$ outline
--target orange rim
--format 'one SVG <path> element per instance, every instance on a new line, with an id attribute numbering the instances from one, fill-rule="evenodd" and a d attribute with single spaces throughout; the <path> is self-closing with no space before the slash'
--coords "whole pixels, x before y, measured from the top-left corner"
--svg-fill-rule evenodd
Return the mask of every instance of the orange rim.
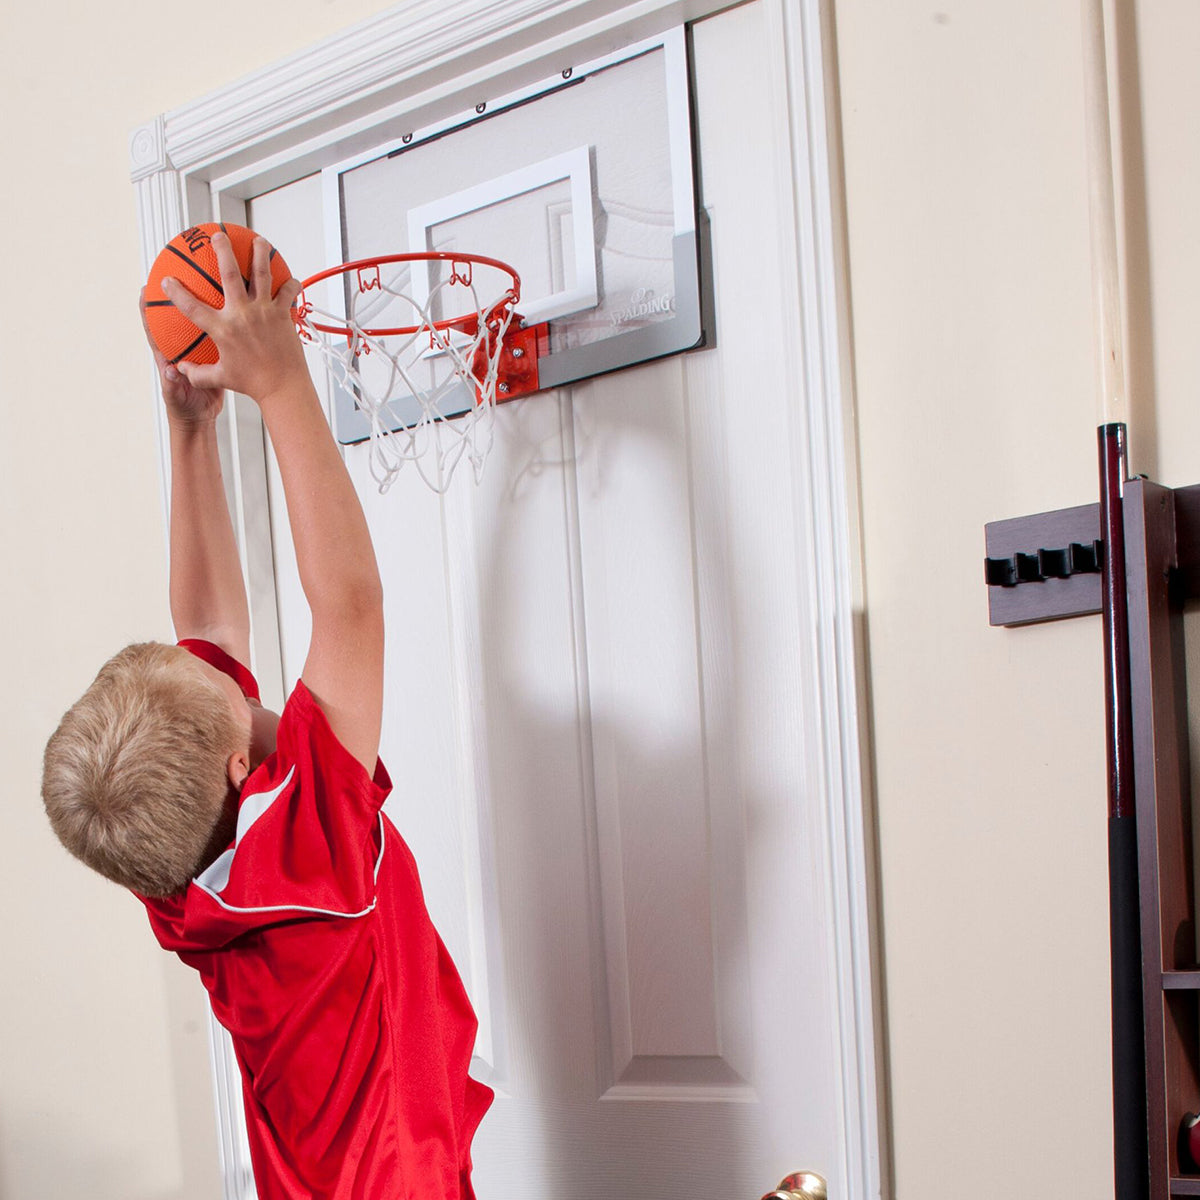
<path id="1" fill-rule="evenodd" d="M 468 327 L 479 320 L 480 313 L 472 313 L 435 322 L 388 328 L 354 328 L 348 325 L 330 325 L 308 320 L 305 314 L 304 297 L 308 288 L 335 276 L 397 263 L 410 262 L 445 261 L 492 267 L 506 273 L 512 281 L 509 291 L 482 313 L 485 324 L 490 324 L 507 310 L 514 309 L 520 298 L 520 277 L 514 268 L 500 260 L 481 255 L 440 252 L 416 252 L 360 259 L 323 270 L 302 281 L 300 294 L 293 309 L 297 322 L 322 333 L 353 337 L 381 338 L 412 335 L 424 329 L 452 330 Z M 450 284 L 457 282 L 452 272 Z"/>

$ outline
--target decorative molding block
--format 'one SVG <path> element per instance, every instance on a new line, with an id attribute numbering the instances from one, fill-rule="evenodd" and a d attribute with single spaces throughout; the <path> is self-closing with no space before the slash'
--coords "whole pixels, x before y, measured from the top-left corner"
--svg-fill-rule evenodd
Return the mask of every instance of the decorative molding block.
<path id="1" fill-rule="evenodd" d="M 164 117 L 160 115 L 132 132 L 129 139 L 131 178 L 135 183 L 152 174 L 167 169 L 170 165 L 167 159 Z"/>

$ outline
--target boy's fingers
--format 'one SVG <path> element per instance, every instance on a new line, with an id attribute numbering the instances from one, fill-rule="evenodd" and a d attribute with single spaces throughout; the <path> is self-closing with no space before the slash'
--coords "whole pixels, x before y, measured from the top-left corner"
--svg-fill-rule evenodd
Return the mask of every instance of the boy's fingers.
<path id="1" fill-rule="evenodd" d="M 303 290 L 301 281 L 293 277 L 282 284 L 276 298 L 282 303 L 286 304 L 289 309 L 293 307 L 295 301 Z"/>
<path id="2" fill-rule="evenodd" d="M 252 243 L 251 266 L 251 282 L 250 297 L 255 298 L 270 299 L 272 280 L 270 262 L 270 245 L 263 237 L 256 237 Z"/>
<path id="3" fill-rule="evenodd" d="M 217 259 L 226 304 L 246 298 L 246 286 L 230 240 L 226 234 L 216 230 L 212 236 L 211 244 Z"/>
<path id="4" fill-rule="evenodd" d="M 224 386 L 221 379 L 221 369 L 219 364 L 197 364 L 183 360 L 174 365 L 176 369 L 194 388 L 207 389 L 218 389 Z"/>
<path id="5" fill-rule="evenodd" d="M 172 277 L 166 277 L 162 281 L 163 292 L 181 314 L 203 331 L 211 334 L 213 318 L 217 317 L 220 312 L 192 295 L 182 283 Z"/>

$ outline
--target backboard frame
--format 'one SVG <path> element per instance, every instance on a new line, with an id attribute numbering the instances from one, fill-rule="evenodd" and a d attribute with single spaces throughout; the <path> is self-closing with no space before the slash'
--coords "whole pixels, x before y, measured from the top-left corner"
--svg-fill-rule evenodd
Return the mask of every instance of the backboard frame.
<path id="1" fill-rule="evenodd" d="M 710 270 L 701 257 L 705 244 L 699 236 L 689 67 L 686 32 L 680 25 L 516 89 L 365 149 L 325 167 L 321 173 L 325 226 L 325 256 L 331 266 L 348 256 L 344 178 L 359 168 L 384 159 L 390 160 L 581 85 L 603 73 L 653 54 L 661 54 L 665 81 L 666 129 L 670 174 L 672 276 L 674 283 L 667 308 L 655 309 L 656 316 L 671 315 L 651 322 L 640 320 L 638 295 L 630 296 L 625 327 L 611 336 L 551 352 L 538 363 L 538 391 L 564 386 L 629 366 L 705 346 L 711 339 L 710 307 L 705 301 Z M 410 252 L 432 249 L 423 235 L 437 222 L 556 180 L 569 178 L 574 212 L 576 287 L 546 298 L 524 299 L 518 311 L 526 326 L 568 317 L 597 304 L 598 291 L 591 190 L 593 166 L 586 143 L 570 151 L 468 187 L 408 210 L 406 222 Z M 372 426 L 350 391 L 331 380 L 335 431 L 340 443 L 353 444 L 369 438 Z M 445 405 L 447 414 L 467 412 L 474 399 L 464 386 L 456 402 Z M 332 312 L 346 299 L 331 292 L 326 298 Z M 411 282 L 415 293 L 430 285 L 416 274 Z M 393 253 L 396 246 L 373 246 L 372 253 Z M 463 246 L 464 250 L 488 253 L 487 247 Z M 515 260 L 512 265 L 524 276 L 524 265 Z M 553 347 L 553 333 L 541 344 Z"/>

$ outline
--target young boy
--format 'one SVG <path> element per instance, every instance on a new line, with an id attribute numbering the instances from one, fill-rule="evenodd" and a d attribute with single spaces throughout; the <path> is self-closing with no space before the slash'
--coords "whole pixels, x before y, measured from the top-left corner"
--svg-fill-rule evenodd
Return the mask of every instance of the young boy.
<path id="1" fill-rule="evenodd" d="M 172 469 L 170 603 L 179 646 L 133 645 L 108 662 L 83 698 L 67 713 L 46 749 L 43 796 L 54 830 L 73 855 L 140 895 L 159 942 L 199 971 L 218 1020 L 231 1034 L 241 1070 L 254 1173 L 261 1200 L 471 1200 L 469 1143 L 492 1093 L 466 1075 L 477 1025 L 460 980 L 427 915 L 412 854 L 380 809 L 392 785 L 377 755 L 382 709 L 384 632 L 381 585 L 364 515 L 323 416 L 289 312 L 300 286 L 291 279 L 272 300 L 268 245 L 256 239 L 248 288 L 226 236 L 212 236 L 225 294 L 225 307 L 212 310 L 171 279 L 162 286 L 179 311 L 212 337 L 221 353 L 218 364 L 169 366 L 156 354 L 169 421 Z M 249 662 L 249 616 L 238 555 L 221 479 L 215 430 L 225 388 L 242 392 L 257 402 L 280 465 L 302 584 L 312 615 L 312 638 L 301 678 L 278 718 L 260 705 Z"/>

